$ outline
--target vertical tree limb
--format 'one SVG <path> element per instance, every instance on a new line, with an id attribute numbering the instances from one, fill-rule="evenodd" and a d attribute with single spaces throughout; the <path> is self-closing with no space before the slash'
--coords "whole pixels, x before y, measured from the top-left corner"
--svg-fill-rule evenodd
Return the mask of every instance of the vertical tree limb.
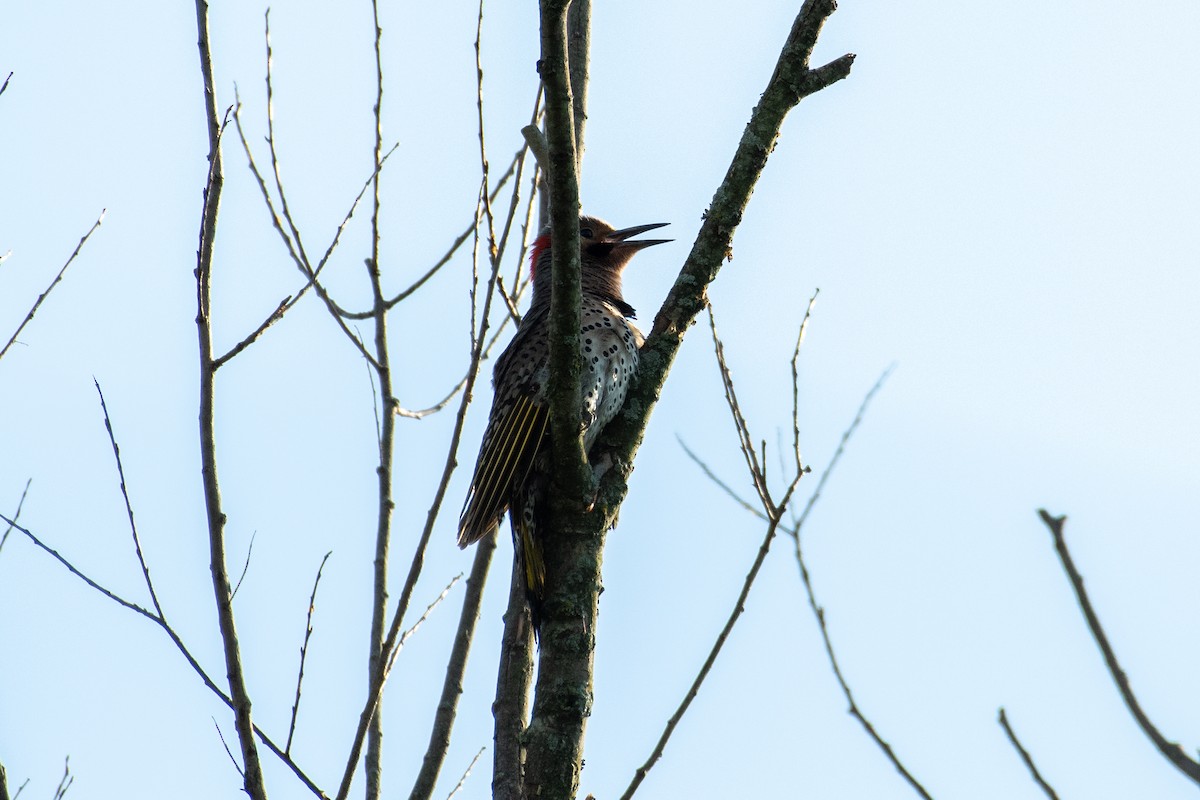
<path id="1" fill-rule="evenodd" d="M 550 199 L 552 283 L 549 329 L 550 373 L 548 387 L 554 484 L 548 505 L 548 524 L 556 534 L 545 541 L 546 589 L 539 669 L 532 716 L 525 738 L 527 756 L 523 783 L 525 796 L 551 799 L 572 798 L 577 790 L 586 722 L 591 710 L 593 657 L 603 531 L 582 523 L 594 484 L 582 441 L 579 331 L 581 316 L 579 217 L 580 208 L 572 90 L 568 66 L 567 1 L 543 0 L 541 7 L 541 58 L 539 68 L 545 92 L 545 116 L 549 163 L 545 165 Z"/>
<path id="2" fill-rule="evenodd" d="M 368 666 L 368 686 L 381 685 L 385 664 L 385 626 L 387 622 L 387 585 L 392 516 L 395 506 L 392 491 L 392 476 L 396 415 L 387 333 L 387 304 L 383 291 L 379 255 L 380 171 L 383 152 L 381 118 L 383 83 L 381 55 L 381 33 L 377 0 L 372 0 L 374 50 L 376 71 L 376 90 L 374 106 L 374 132 L 371 233 L 371 253 L 368 265 L 373 301 L 375 371 L 379 380 L 379 400 L 382 416 L 379 444 L 377 533 L 375 557 L 373 564 L 373 594 Z M 381 792 L 382 714 L 376 709 L 369 726 L 365 762 L 367 800 L 378 800 Z"/>
<path id="3" fill-rule="evenodd" d="M 198 43 L 205 101 L 205 113 L 209 142 L 209 169 L 204 192 L 204 202 L 195 274 L 197 283 L 197 317 L 200 369 L 200 436 L 203 485 L 209 533 L 210 565 L 235 722 L 243 761 L 245 791 L 254 800 L 265 800 L 266 794 L 251 716 L 251 701 L 247 690 L 234 618 L 225 551 L 225 515 L 222 508 L 216 464 L 214 405 L 215 360 L 210 315 L 212 262 L 223 177 L 221 150 L 222 123 L 217 111 L 209 37 L 207 0 L 196 0 Z"/>
<path id="4" fill-rule="evenodd" d="M 448 662 L 441 696 L 438 705 L 427 751 L 410 795 L 410 800 L 430 800 L 449 746 L 450 738 L 455 719 L 458 701 L 463 691 L 462 684 L 471 645 L 479 617 L 486 577 L 496 548 L 496 536 L 494 532 L 479 542 L 468 581 L 458 628 Z"/>
<path id="5" fill-rule="evenodd" d="M 523 572 L 514 567 L 511 577 L 509 599 L 505 614 L 495 699 L 493 706 L 494 723 L 494 744 L 492 790 L 493 800 L 523 800 L 523 748 L 521 740 L 529 717 L 529 694 L 533 678 L 533 648 L 532 623 L 526 598 Z"/>
<path id="6" fill-rule="evenodd" d="M 577 175 L 581 173 L 585 144 L 584 136 L 587 117 L 587 97 L 589 78 L 590 54 L 591 0 L 572 0 L 569 7 L 567 21 L 568 51 L 568 67 L 572 97 L 573 126 L 575 145 Z"/>

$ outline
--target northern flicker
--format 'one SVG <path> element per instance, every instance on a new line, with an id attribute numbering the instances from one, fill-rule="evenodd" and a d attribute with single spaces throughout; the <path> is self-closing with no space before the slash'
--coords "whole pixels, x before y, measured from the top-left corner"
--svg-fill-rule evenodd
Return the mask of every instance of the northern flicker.
<path id="1" fill-rule="evenodd" d="M 549 379 L 549 318 L 551 291 L 550 233 L 547 229 L 533 242 L 531 260 L 534 298 L 513 339 L 496 362 L 493 375 L 494 399 L 469 490 L 459 522 L 458 545 L 464 548 L 492 532 L 508 509 L 519 567 L 523 572 L 527 597 L 536 629 L 545 588 L 545 569 L 541 545 L 550 534 L 542 524 L 545 494 L 550 486 L 548 385 Z M 666 225 L 662 222 L 617 230 L 602 220 L 585 216 L 580 218 L 581 270 L 581 328 L 580 332 L 582 416 L 585 450 L 589 451 L 603 429 L 619 413 L 638 365 L 638 351 L 644 339 L 631 322 L 635 311 L 622 297 L 621 273 L 638 250 L 671 240 L 630 240 L 635 235 Z"/>

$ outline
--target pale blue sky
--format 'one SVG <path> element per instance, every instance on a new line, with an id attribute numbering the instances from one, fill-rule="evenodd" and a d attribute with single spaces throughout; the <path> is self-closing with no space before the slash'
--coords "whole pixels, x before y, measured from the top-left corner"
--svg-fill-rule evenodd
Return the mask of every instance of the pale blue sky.
<path id="1" fill-rule="evenodd" d="M 805 549 L 844 669 L 863 709 L 936 798 L 1039 798 L 994 720 L 1001 704 L 1063 798 L 1192 797 L 1195 788 L 1155 753 L 1119 702 L 1034 509 L 1070 514 L 1067 536 L 1113 642 L 1149 715 L 1191 754 L 1200 746 L 1196 634 L 1198 539 L 1200 220 L 1200 11 L 1194 3 L 1057 2 L 842 2 L 818 45 L 816 61 L 857 52 L 853 75 L 793 111 L 712 294 L 751 427 L 771 444 L 789 422 L 788 355 L 807 296 L 822 289 L 800 366 L 804 455 L 819 472 L 866 391 L 889 363 L 898 365 L 808 525 Z M 104 207 L 107 220 L 0 367 L 0 510 L 11 515 L 27 478 L 33 481 L 21 520 L 89 573 L 135 600 L 145 601 L 92 379 L 104 386 L 145 548 L 169 615 L 213 674 L 221 675 L 197 462 L 194 254 L 207 147 L 191 3 L 7 3 L 0 12 L 0 76 L 16 73 L 0 102 L 0 254 L 0 340 L 6 338 Z M 284 738 L 312 573 L 328 549 L 295 754 L 322 786 L 336 783 L 364 689 L 369 565 L 374 533 L 374 425 L 367 372 L 320 307 L 309 301 L 219 375 L 219 458 L 235 563 L 255 533 L 254 558 L 236 604 L 258 722 Z M 211 717 L 231 736 L 229 718 L 156 628 L 96 595 L 15 534 L 0 555 L 0 760 L 31 797 L 49 796 L 70 753 L 77 797 L 240 797 Z M 596 690 L 580 796 L 617 797 L 655 742 L 731 607 L 762 536 L 759 524 L 719 493 L 681 453 L 678 435 L 749 496 L 704 326 L 691 334 L 652 421 L 627 501 L 606 553 Z M 621 226 L 669 220 L 676 243 L 640 254 L 626 276 L 626 295 L 647 328 L 697 228 L 799 3 L 617 3 L 595 4 L 584 208 Z M 784 540 L 777 542 L 726 650 L 639 797 L 913 797 L 845 712 Z M 471 218 L 478 181 L 472 3 L 384 7 L 385 139 L 401 143 L 385 173 L 382 254 L 393 288 L 426 270 Z M 312 250 L 322 248 L 370 170 L 372 72 L 370 5 L 282 1 L 272 6 L 277 136 L 292 207 Z M 232 135 L 214 281 L 218 350 L 235 343 L 298 285 Z M 392 320 L 400 402 L 416 408 L 437 400 L 465 365 L 469 262 L 458 260 Z M 462 595 L 458 588 L 401 656 L 386 699 L 386 791 L 406 794 L 421 757 Z M 484 26 L 485 101 L 492 172 L 508 164 L 535 95 L 535 4 L 491 4 Z M 495 660 L 511 547 L 504 541 L 494 566 L 440 797 L 482 745 L 489 747 L 462 797 L 488 797 Z M 231 104 L 236 81 L 255 146 L 266 132 L 261 3 L 213 3 L 212 29 L 220 106 Z M 399 425 L 395 571 L 404 570 L 443 458 L 450 415 Z M 422 606 L 471 561 L 452 541 L 465 475 L 456 475 L 414 603 Z M 326 279 L 349 305 L 362 306 L 368 225 L 357 214 Z M 276 799 L 311 796 L 268 757 L 268 789 Z M 479 389 L 459 461 L 474 456 L 489 394 Z"/>

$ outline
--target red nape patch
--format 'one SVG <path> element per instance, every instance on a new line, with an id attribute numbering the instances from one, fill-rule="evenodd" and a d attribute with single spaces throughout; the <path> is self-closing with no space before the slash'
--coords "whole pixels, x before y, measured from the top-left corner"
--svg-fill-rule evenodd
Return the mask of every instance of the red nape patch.
<path id="1" fill-rule="evenodd" d="M 531 248 L 530 263 L 530 277 L 535 279 L 537 266 L 539 260 L 543 252 L 549 250 L 551 239 L 550 234 L 543 234 L 535 239 Z"/>

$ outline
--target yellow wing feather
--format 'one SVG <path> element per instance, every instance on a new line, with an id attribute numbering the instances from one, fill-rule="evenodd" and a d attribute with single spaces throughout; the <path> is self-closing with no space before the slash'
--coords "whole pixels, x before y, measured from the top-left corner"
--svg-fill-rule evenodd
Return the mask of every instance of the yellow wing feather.
<path id="1" fill-rule="evenodd" d="M 472 479 L 471 487 L 460 518 L 458 537 L 459 547 L 465 547 L 481 539 L 495 528 L 508 505 L 508 497 L 514 485 L 528 474 L 547 427 L 549 418 L 548 408 L 537 404 L 529 397 L 521 396 L 499 417 L 491 420 L 481 448 Z"/>

